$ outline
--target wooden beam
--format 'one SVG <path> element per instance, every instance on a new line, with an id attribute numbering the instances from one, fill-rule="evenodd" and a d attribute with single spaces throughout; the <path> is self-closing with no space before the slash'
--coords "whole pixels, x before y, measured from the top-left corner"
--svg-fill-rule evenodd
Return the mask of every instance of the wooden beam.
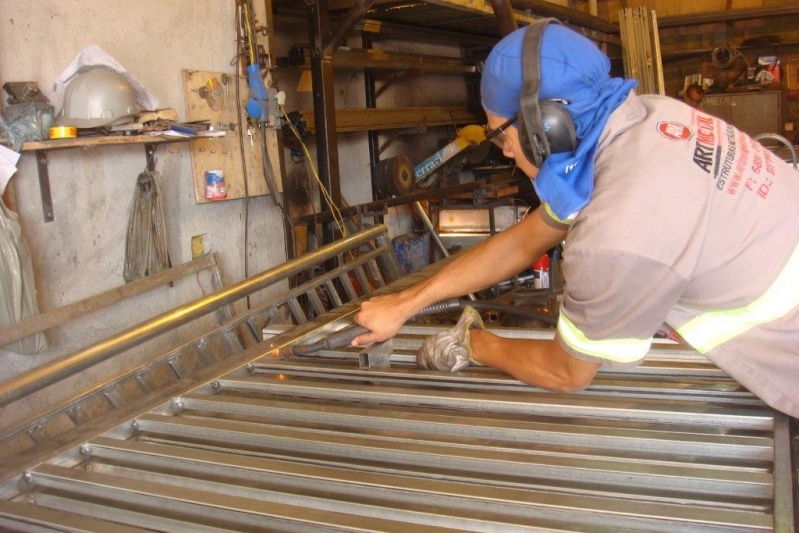
<path id="1" fill-rule="evenodd" d="M 667 28 L 678 27 L 744 20 L 766 18 L 781 17 L 799 14 L 799 4 L 790 5 L 722 11 L 658 18 L 658 27 L 662 29 Z"/>
<path id="2" fill-rule="evenodd" d="M 477 124 L 478 118 L 464 107 L 419 107 L 418 108 L 336 109 L 336 128 L 338 132 L 348 132 L 399 129 L 459 124 Z M 315 131 L 314 114 L 312 110 L 300 110 L 301 119 L 305 124 L 305 131 Z"/>

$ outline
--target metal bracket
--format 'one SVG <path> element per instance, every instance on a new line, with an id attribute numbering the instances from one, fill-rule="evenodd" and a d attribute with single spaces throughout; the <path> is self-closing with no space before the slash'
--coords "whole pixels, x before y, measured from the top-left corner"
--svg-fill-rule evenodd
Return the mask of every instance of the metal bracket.
<path id="1" fill-rule="evenodd" d="M 54 216 L 49 176 L 47 152 L 36 149 L 35 153 L 37 164 L 43 213 L 45 222 L 53 222 Z"/>
<path id="2" fill-rule="evenodd" d="M 391 361 L 391 355 L 393 351 L 393 344 L 391 339 L 382 343 L 378 343 L 364 348 L 359 354 L 359 366 L 361 369 L 382 368 L 386 368 L 390 367 Z"/>

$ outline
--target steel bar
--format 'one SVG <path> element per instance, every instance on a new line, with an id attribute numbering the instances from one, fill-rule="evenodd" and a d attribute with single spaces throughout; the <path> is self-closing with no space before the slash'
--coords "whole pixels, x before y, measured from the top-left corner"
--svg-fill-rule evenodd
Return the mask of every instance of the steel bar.
<path id="1" fill-rule="evenodd" d="M 231 303 L 247 295 L 300 272 L 317 263 L 336 256 L 343 252 L 373 239 L 386 231 L 385 225 L 376 227 L 333 243 L 293 260 L 196 301 L 185 305 L 124 331 L 113 338 L 98 343 L 65 358 L 57 359 L 0 383 L 0 406 L 4 406 L 28 394 L 38 391 L 59 380 L 69 377 L 132 347 L 227 304 Z"/>
<path id="2" fill-rule="evenodd" d="M 693 463 L 678 464 L 670 461 L 650 460 L 643 462 L 636 458 L 598 457 L 581 453 L 543 453 L 533 449 L 522 450 L 406 438 L 351 434 L 304 428 L 285 428 L 280 426 L 211 419 L 174 418 L 148 414 L 136 419 L 141 439 L 168 442 L 188 440 L 212 444 L 223 443 L 229 448 L 258 446 L 290 453 L 294 456 L 312 454 L 317 457 L 331 457 L 334 462 L 355 460 L 396 464 L 400 470 L 407 468 L 433 468 L 484 476 L 509 476 L 513 483 L 526 483 L 534 485 L 543 481 L 566 485 L 578 484 L 587 489 L 611 486 L 632 491 L 654 486 L 664 493 L 684 496 L 689 493 L 704 497 L 731 496 L 768 499 L 773 496 L 772 475 L 763 467 L 723 467 Z"/>
<path id="3" fill-rule="evenodd" d="M 40 510 L 49 511 L 57 511 L 47 521 L 55 526 L 59 532 L 64 530 L 57 528 L 61 518 L 68 514 L 74 514 L 78 511 L 82 514 L 87 516 L 86 520 L 105 520 L 112 523 L 106 531 L 112 533 L 130 531 L 168 531 L 172 533 L 230 533 L 230 527 L 215 527 L 170 517 L 166 513 L 156 514 L 152 508 L 145 512 L 139 512 L 128 509 L 120 505 L 112 505 L 83 501 L 76 505 L 75 498 L 70 495 L 61 496 L 44 492 L 37 494 L 35 499 L 36 507 L 29 507 L 36 512 Z M 136 526 L 124 526 L 131 529 L 116 529 L 121 523 L 134 524 Z M 81 529 L 76 531 L 85 531 Z"/>
<path id="4" fill-rule="evenodd" d="M 142 533 L 149 530 L 112 522 L 104 522 L 92 517 L 83 516 L 72 514 L 68 515 L 57 510 L 33 506 L 28 503 L 10 503 L 0 501 L 0 529 L 7 531 L 22 531 L 20 526 L 25 525 L 24 530 L 37 532 L 54 531 L 76 531 L 98 533 Z"/>
<path id="5" fill-rule="evenodd" d="M 452 438 L 484 439 L 511 444 L 535 443 L 539 446 L 564 446 L 610 452 L 626 450 L 632 453 L 655 453 L 672 456 L 713 457 L 735 460 L 767 461 L 773 458 L 774 440 L 766 437 L 718 434 L 714 432 L 662 431 L 651 429 L 634 429 L 627 426 L 601 426 L 588 424 L 540 422 L 523 419 L 498 420 L 481 413 L 457 414 L 453 413 L 419 412 L 414 417 L 408 416 L 409 411 L 391 407 L 370 408 L 353 405 L 324 405 L 272 400 L 267 405 L 259 399 L 244 397 L 209 396 L 198 394 L 182 396 L 185 410 L 212 413 L 221 416 L 253 417 L 282 423 L 323 424 L 353 431 L 381 431 L 390 430 Z"/>
<path id="6" fill-rule="evenodd" d="M 311 45 L 311 68 L 313 92 L 313 105 L 314 131 L 316 135 L 317 167 L 322 188 L 326 190 L 326 195 L 320 189 L 320 202 L 323 206 L 327 205 L 327 211 L 333 211 L 342 205 L 339 159 L 337 140 L 337 118 L 335 109 L 332 55 L 324 53 L 325 41 L 330 35 L 330 24 L 327 0 L 320 0 L 307 3 L 308 11 L 308 32 Z M 326 245 L 334 240 L 334 229 L 328 224 L 323 228 L 321 242 Z"/>
<path id="7" fill-rule="evenodd" d="M 531 525 L 545 519 L 567 520 L 574 525 L 591 526 L 600 521 L 608 521 L 616 527 L 633 529 L 645 523 L 635 510 L 638 503 L 631 501 L 614 501 L 610 498 L 591 496 L 556 495 L 542 491 L 525 491 L 440 480 L 409 477 L 308 464 L 258 457 L 243 457 L 214 451 L 194 449 L 182 452 L 172 447 L 149 443 L 124 442 L 101 438 L 93 441 L 90 449 L 95 471 L 120 472 L 115 466 L 103 466 L 104 461 L 116 465 L 134 465 L 145 473 L 177 469 L 189 479 L 208 473 L 210 468 L 217 479 L 235 479 L 241 486 L 267 479 L 297 494 L 312 494 L 322 489 L 325 493 L 356 501 L 373 501 L 378 498 L 390 505 L 405 508 L 436 508 L 448 512 L 456 511 L 460 514 L 480 508 L 484 519 L 495 509 L 502 508 L 505 514 L 524 519 Z M 708 514 L 701 509 L 684 505 L 656 504 L 650 510 L 650 525 L 662 521 L 661 530 L 677 529 L 688 520 L 708 520 Z M 742 510 L 723 510 L 714 513 L 716 522 L 725 526 L 750 527 L 763 521 Z"/>
<path id="8" fill-rule="evenodd" d="M 338 512 L 342 511 L 342 502 L 338 499 L 327 498 L 330 491 L 341 488 L 350 489 L 351 484 L 345 485 L 309 480 L 290 490 L 284 490 L 285 477 L 270 476 L 268 483 L 239 469 L 225 469 L 223 465 L 214 465 L 214 471 L 227 470 L 233 477 L 219 478 L 202 475 L 200 479 L 193 478 L 192 474 L 177 476 L 144 469 L 125 468 L 97 463 L 93 471 L 131 479 L 141 479 L 171 487 L 194 488 L 200 481 L 204 492 L 239 498 L 243 496 L 255 500 L 316 510 Z M 362 497 L 356 499 L 345 493 L 347 513 L 374 520 L 393 520 L 410 525 L 425 525 L 434 526 L 445 521 L 447 526 L 461 530 L 489 530 L 499 528 L 508 533 L 541 532 L 537 524 L 531 524 L 529 518 L 523 519 L 494 512 L 461 506 L 455 509 L 443 507 L 440 497 L 437 506 L 431 498 L 406 498 L 412 505 L 397 505 L 397 498 L 383 499 L 379 497 L 382 490 L 371 488 L 359 491 Z"/>
<path id="9" fill-rule="evenodd" d="M 490 395 L 467 391 L 455 397 L 447 391 L 428 390 L 420 391 L 391 387 L 377 387 L 337 382 L 335 386 L 313 383 L 299 383 L 280 381 L 268 381 L 251 377 L 226 377 L 217 381 L 220 390 L 228 390 L 297 395 L 302 397 L 320 399 L 326 398 L 341 401 L 368 401 L 391 405 L 413 405 L 421 402 L 426 405 L 452 409 L 467 409 L 481 406 L 494 412 L 535 416 L 575 417 L 668 424 L 680 422 L 731 429 L 772 430 L 773 420 L 768 410 L 749 407 L 744 408 L 701 405 L 686 405 L 678 409 L 655 400 L 604 399 L 602 403 L 572 395 L 552 395 L 547 393 L 523 399 L 518 393 L 501 393 L 492 391 Z"/>
<path id="10" fill-rule="evenodd" d="M 355 25 L 361 20 L 366 12 L 375 0 L 355 0 L 337 29 L 333 35 L 329 37 L 327 41 L 322 44 L 322 54 L 326 56 L 333 56 L 335 52 L 353 30 Z"/>
<path id="11" fill-rule="evenodd" d="M 401 533 L 416 531 L 457 531 L 452 529 L 429 526 L 415 528 L 411 525 L 390 520 L 362 517 L 345 513 L 317 510 L 268 502 L 251 498 L 237 497 L 207 492 L 194 488 L 175 487 L 103 474 L 96 474 L 50 465 L 43 465 L 36 470 L 35 482 L 43 487 L 91 498 L 115 501 L 120 505 L 149 506 L 161 510 L 193 516 L 199 523 L 224 521 L 234 528 L 244 527 L 262 529 L 290 528 L 295 531 L 300 524 L 309 530 L 363 531 L 365 527 L 372 530 Z"/>

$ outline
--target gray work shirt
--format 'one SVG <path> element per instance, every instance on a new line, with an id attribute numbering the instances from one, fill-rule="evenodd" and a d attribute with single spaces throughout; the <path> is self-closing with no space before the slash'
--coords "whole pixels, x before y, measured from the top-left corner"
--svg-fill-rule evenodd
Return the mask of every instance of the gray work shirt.
<path id="1" fill-rule="evenodd" d="M 562 261 L 566 285 L 557 337 L 571 355 L 611 366 L 639 364 L 654 334 L 665 323 L 678 330 L 695 318 L 714 311 L 731 314 L 759 299 L 782 273 L 785 279 L 786 264 L 799 243 L 799 172 L 731 125 L 671 98 L 632 95 L 612 114 L 601 137 L 595 168 L 595 188 L 590 202 L 576 217 L 569 231 Z M 734 337 L 703 351 L 707 357 L 771 406 L 799 418 L 799 306 L 794 302 L 784 316 L 745 328 Z M 626 342 L 631 348 L 625 359 L 615 357 Z M 799 288 L 799 278 L 791 280 Z"/>

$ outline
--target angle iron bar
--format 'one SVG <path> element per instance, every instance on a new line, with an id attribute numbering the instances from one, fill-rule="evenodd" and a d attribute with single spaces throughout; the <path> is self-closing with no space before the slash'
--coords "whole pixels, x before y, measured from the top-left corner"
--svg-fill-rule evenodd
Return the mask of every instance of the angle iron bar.
<path id="1" fill-rule="evenodd" d="M 373 259 L 387 253 L 393 253 L 393 251 L 385 247 L 381 247 L 366 253 L 347 263 L 342 264 L 336 268 L 320 275 L 316 276 L 307 282 L 291 289 L 280 297 L 280 299 L 272 301 L 269 305 L 275 305 L 276 302 L 283 302 L 288 300 L 293 297 L 297 297 L 319 286 L 324 283 L 330 282 L 341 277 L 346 277 L 349 272 L 358 266 L 362 265 Z M 353 288 L 353 293 L 349 295 L 351 300 L 356 300 L 358 297 Z M 260 308 L 255 311 L 260 312 L 264 308 Z"/>
<path id="2" fill-rule="evenodd" d="M 766 469 L 717 467 L 706 465 L 658 464 L 652 461 L 629 460 L 541 454 L 536 451 L 499 451 L 483 446 L 470 446 L 374 436 L 348 435 L 323 430 L 289 429 L 261 424 L 205 419 L 144 415 L 136 419 L 140 429 L 140 441 L 148 435 L 169 437 L 173 444 L 182 440 L 224 442 L 226 446 L 240 445 L 283 450 L 293 453 L 306 453 L 356 461 L 398 464 L 418 468 L 433 468 L 460 471 L 478 475 L 497 475 L 570 484 L 585 484 L 627 491 L 650 489 L 658 491 L 678 491 L 683 498 L 689 494 L 770 500 L 773 496 L 773 477 Z"/>
<path id="3" fill-rule="evenodd" d="M 361 354 L 354 352 L 352 348 L 344 348 L 333 351 L 321 351 L 309 357 L 301 357 L 317 365 L 290 366 L 298 357 L 284 360 L 266 359 L 252 364 L 251 373 L 268 375 L 287 374 L 298 377 L 336 378 L 347 381 L 368 381 L 382 384 L 433 385 L 460 389 L 507 390 L 542 393 L 543 389 L 536 389 L 505 375 L 478 368 L 474 372 L 448 373 L 429 373 L 416 370 L 416 352 L 401 352 L 394 350 L 389 359 L 394 368 L 382 369 L 364 369 L 351 366 L 331 367 L 328 363 L 334 360 L 358 363 Z M 564 396 L 586 398 L 606 396 L 612 394 L 616 398 L 656 399 L 687 402 L 722 403 L 763 407 L 765 403 L 747 391 L 742 391 L 737 383 L 728 379 L 722 382 L 717 379 L 665 380 L 653 381 L 639 378 L 636 374 L 620 375 L 599 375 L 586 390 L 573 393 L 551 393 L 551 398 Z"/>
<path id="4" fill-rule="evenodd" d="M 462 416 L 417 411 L 413 417 L 406 411 L 382 407 L 376 410 L 327 403 L 320 405 L 270 399 L 268 404 L 256 398 L 219 396 L 210 397 L 203 395 L 189 394 L 182 397 L 186 411 L 210 412 L 226 416 L 233 415 L 291 422 L 320 424 L 358 429 L 405 431 L 462 438 L 480 438 L 521 443 L 534 442 L 538 445 L 572 446 L 614 451 L 618 450 L 752 461 L 774 461 L 774 439 L 766 437 L 725 435 L 714 432 L 703 433 L 684 431 L 675 431 L 671 428 L 645 429 L 583 425 L 574 422 L 564 423 L 521 420 L 498 420 L 478 415 Z"/>
<path id="5" fill-rule="evenodd" d="M 331 359 L 357 359 L 354 353 L 350 351 L 328 352 L 337 356 L 311 357 L 280 359 L 259 359 L 252 363 L 252 372 L 267 374 L 290 372 L 296 375 L 311 374 L 321 377 L 344 377 L 348 375 L 366 377 L 371 381 L 382 378 L 403 381 L 414 384 L 425 384 L 438 386 L 442 383 L 455 383 L 460 387 L 468 387 L 476 385 L 486 389 L 503 388 L 530 392 L 536 389 L 519 381 L 508 375 L 486 369 L 477 369 L 473 372 L 448 373 L 444 372 L 426 372 L 416 368 L 416 350 L 409 350 L 400 343 L 401 348 L 395 348 L 391 358 L 392 363 L 411 365 L 387 369 L 366 371 L 348 367 L 331 366 L 326 364 Z M 587 390 L 590 393 L 604 390 L 617 381 L 635 383 L 632 379 L 640 379 L 651 388 L 658 390 L 675 386 L 645 379 L 652 373 L 656 373 L 654 368 L 651 372 L 600 373 Z M 703 383 L 711 390 L 722 385 L 728 389 L 733 389 L 737 386 L 735 381 L 724 375 L 693 373 L 689 371 L 674 372 L 673 374 L 664 373 L 667 382 L 674 382 L 676 378 L 686 378 L 694 386 L 698 383 Z M 752 398 L 751 404 L 763 406 L 763 402 L 754 400 L 755 396 L 749 393 L 741 393 L 744 398 Z M 586 394 L 586 391 L 566 394 L 574 397 Z M 679 381 L 675 387 L 685 387 L 687 383 Z"/>
<path id="6" fill-rule="evenodd" d="M 374 261 L 367 261 L 364 265 L 369 274 L 371 274 L 372 278 L 375 282 L 379 288 L 385 287 L 386 283 L 379 269 Z"/>
<path id="7" fill-rule="evenodd" d="M 235 326 L 231 326 L 223 329 L 221 333 L 222 340 L 227 347 L 230 354 L 237 354 L 244 350 L 244 346 L 242 344 L 238 334 L 238 328 Z"/>
<path id="8" fill-rule="evenodd" d="M 486 507 L 501 506 L 516 515 L 532 518 L 568 519 L 575 524 L 582 520 L 584 525 L 599 524 L 630 528 L 638 522 L 646 522 L 648 531 L 672 531 L 691 522 L 707 524 L 708 530 L 714 530 L 710 523 L 725 527 L 749 527 L 768 523 L 769 516 L 755 516 L 754 513 L 763 510 L 755 507 L 725 508 L 720 501 L 709 509 L 706 503 L 680 501 L 675 503 L 648 502 L 644 514 L 640 502 L 589 495 L 558 494 L 547 490 L 490 487 L 479 484 L 373 472 L 261 457 L 248 457 L 209 450 L 180 448 L 149 443 L 100 438 L 91 442 L 92 458 L 159 471 L 166 470 L 185 472 L 192 475 L 202 475 L 212 472 L 215 476 L 244 481 L 279 480 L 280 485 L 307 492 L 322 489 L 351 497 L 368 499 L 382 496 L 393 501 L 412 505 L 433 500 L 437 505 Z M 657 528 L 659 521 L 667 523 Z"/>
<path id="9" fill-rule="evenodd" d="M 279 490 L 286 485 L 272 488 L 275 478 L 271 475 L 268 482 L 247 476 L 239 469 L 230 469 L 236 483 L 206 475 L 199 479 L 156 471 L 142 470 L 135 467 L 94 463 L 93 472 L 184 489 L 193 488 L 202 483 L 203 490 L 216 494 L 238 498 L 242 497 L 275 504 L 288 505 L 322 511 L 339 511 L 346 505 L 347 513 L 366 518 L 393 520 L 411 525 L 445 526 L 465 531 L 487 531 L 501 529 L 503 533 L 541 532 L 540 525 L 544 522 L 540 516 L 508 514 L 507 504 L 499 510 L 475 508 L 476 501 L 470 506 L 462 505 L 455 509 L 433 504 L 438 500 L 428 495 L 412 500 L 413 505 L 398 505 L 397 491 L 385 490 L 388 494 L 386 500 L 378 500 L 380 491 L 371 488 L 367 491 L 361 491 L 357 498 L 342 498 L 342 493 L 335 493 L 336 498 L 330 498 L 332 483 L 313 481 L 303 484 L 300 491 Z M 205 472 L 215 473 L 222 468 L 215 464 Z M 405 500 L 409 491 L 404 490 Z"/>
<path id="10" fill-rule="evenodd" d="M 113 356 L 176 327 L 187 323 L 209 312 L 302 271 L 312 265 L 369 241 L 387 230 L 385 226 L 379 225 L 370 229 L 342 239 L 224 289 L 132 327 L 109 339 L 104 340 L 76 353 L 54 360 L 0 383 L 0 407 L 5 406 L 27 395 L 40 390 L 62 379 L 78 373 Z"/>
<path id="11" fill-rule="evenodd" d="M 358 300 L 359 296 L 348 274 L 349 273 L 343 273 L 338 276 L 338 278 L 345 290 L 350 301 Z"/>
<path id="12" fill-rule="evenodd" d="M 279 505 L 252 499 L 209 493 L 195 488 L 178 488 L 102 474 L 97 474 L 51 465 L 42 465 L 35 470 L 34 481 L 37 485 L 50 489 L 118 502 L 125 506 L 144 506 L 156 510 L 182 514 L 214 522 L 224 521 L 238 527 L 247 526 L 251 528 L 289 528 L 296 531 L 301 524 L 307 530 L 367 531 L 372 529 L 389 533 L 434 532 L 455 531 L 451 529 L 432 526 L 420 528 L 394 521 L 371 518 L 367 519 L 342 512 L 320 511 L 288 505 Z"/>
<path id="13" fill-rule="evenodd" d="M 333 300 L 334 307 L 339 307 L 343 305 L 343 302 L 334 284 L 331 280 L 328 280 L 323 282 L 326 288 L 328 293 Z"/>
<path id="14" fill-rule="evenodd" d="M 288 307 L 294 319 L 297 324 L 305 324 L 308 320 L 304 311 L 297 298 L 288 298 L 287 303 Z"/>
<path id="15" fill-rule="evenodd" d="M 352 270 L 355 274 L 361 288 L 362 294 L 369 295 L 373 292 L 371 285 L 362 266 L 358 265 Z"/>
<path id="16" fill-rule="evenodd" d="M 107 528 L 101 531 L 109 533 L 124 533 L 128 531 L 144 532 L 159 531 L 168 531 L 172 533 L 230 533 L 230 528 L 220 528 L 179 519 L 163 515 L 157 515 L 147 512 L 139 512 L 128 509 L 121 505 L 113 505 L 97 503 L 84 499 L 78 500 L 66 496 L 45 492 L 36 492 L 35 497 L 35 507 L 28 506 L 37 513 L 42 512 L 45 517 L 48 512 L 58 511 L 48 520 L 57 527 L 54 531 L 63 531 L 59 526 L 71 517 L 77 515 L 91 521 L 104 520 L 111 522 Z M 80 529 L 76 531 L 96 531 L 89 529 Z"/>
<path id="17" fill-rule="evenodd" d="M 390 358 L 394 369 L 369 368 L 355 370 L 348 366 L 336 373 L 336 379 L 346 382 L 368 382 L 375 385 L 390 386 L 407 386 L 428 387 L 432 385 L 455 392 L 474 390 L 483 392 L 496 391 L 504 393 L 527 393 L 534 392 L 554 401 L 565 399 L 574 399 L 602 401 L 608 399 L 615 401 L 625 399 L 638 401 L 642 400 L 672 403 L 679 401 L 683 403 L 690 402 L 697 404 L 714 404 L 728 408 L 734 406 L 764 407 L 763 403 L 758 400 L 737 399 L 719 395 L 696 393 L 674 397 L 674 392 L 680 393 L 680 388 L 652 391 L 644 389 L 639 391 L 621 386 L 615 387 L 604 384 L 601 379 L 595 380 L 595 384 L 584 391 L 569 394 L 549 393 L 545 391 L 533 391 L 530 387 L 519 382 L 513 382 L 507 385 L 497 382 L 486 384 L 473 381 L 469 382 L 444 373 L 444 378 L 434 382 L 421 377 L 417 379 L 408 379 L 399 372 L 395 372 L 397 364 L 415 365 L 415 356 L 398 356 L 394 353 Z M 268 370 L 264 364 L 253 364 L 250 368 L 250 374 L 255 375 L 282 376 L 289 375 L 300 380 L 331 379 L 331 373 L 321 370 L 281 371 L 273 366 Z M 346 354 L 327 357 L 329 363 L 331 360 L 357 362 L 361 354 Z"/>
<path id="18" fill-rule="evenodd" d="M 258 330 L 254 323 L 256 315 L 249 313 L 244 323 L 245 325 L 245 331 L 249 334 L 252 341 L 255 342 L 260 342 L 262 339 L 262 334 Z"/>
<path id="19" fill-rule="evenodd" d="M 171 358 L 167 361 L 167 365 L 170 369 L 177 380 L 181 380 L 183 377 L 176 365 L 177 356 Z"/>
<path id="20" fill-rule="evenodd" d="M 311 305 L 316 317 L 322 314 L 326 311 L 325 307 L 317 291 L 317 285 L 305 293 Z M 310 315 L 308 318 L 311 319 Z"/>
<path id="21" fill-rule="evenodd" d="M 204 337 L 194 344 L 194 351 L 200 359 L 205 366 L 209 366 L 211 363 L 211 355 L 207 348 L 208 346 L 207 337 Z"/>
<path id="22" fill-rule="evenodd" d="M 282 381 L 266 381 L 248 376 L 236 377 L 227 376 L 216 380 L 221 390 L 256 392 L 340 401 L 354 401 L 398 405 L 421 405 L 463 410 L 470 409 L 534 416 L 550 416 L 592 418 L 603 420 L 625 420 L 638 422 L 690 424 L 712 426 L 728 429 L 743 429 L 769 431 L 773 429 L 773 411 L 769 409 L 737 408 L 733 409 L 710 406 L 685 406 L 675 401 L 672 405 L 644 400 L 633 403 L 626 399 L 617 401 L 608 398 L 603 405 L 575 396 L 553 397 L 549 395 L 531 398 L 527 401 L 517 393 L 511 394 L 493 393 L 489 395 L 466 392 L 455 398 L 450 391 L 424 390 L 410 390 L 388 387 L 361 386 L 352 384 L 299 384 Z"/>
<path id="23" fill-rule="evenodd" d="M 98 533 L 144 533 L 142 529 L 112 521 L 102 522 L 94 517 L 75 514 L 73 509 L 67 515 L 63 509 L 49 508 L 40 504 L 40 500 L 46 500 L 47 495 L 36 494 L 33 506 L 29 503 L 16 503 L 0 501 L 0 529 L 6 531 L 53 532 L 74 531 Z"/>
<path id="24" fill-rule="evenodd" d="M 664 71 L 663 67 L 660 42 L 658 24 L 658 18 L 655 10 L 651 10 L 653 52 L 654 72 L 657 85 L 658 92 L 661 96 L 665 95 L 665 88 Z"/>

